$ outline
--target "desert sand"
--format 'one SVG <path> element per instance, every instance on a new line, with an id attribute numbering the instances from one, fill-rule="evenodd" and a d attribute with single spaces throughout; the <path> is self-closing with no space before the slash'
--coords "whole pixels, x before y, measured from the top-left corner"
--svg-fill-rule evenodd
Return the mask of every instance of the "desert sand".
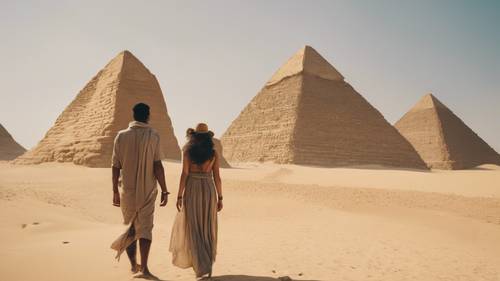
<path id="1" fill-rule="evenodd" d="M 214 270 L 215 280 L 270 281 L 286 275 L 295 280 L 500 280 L 500 166 L 484 165 L 474 169 L 457 171 L 428 171 L 385 169 L 376 166 L 353 168 L 318 168 L 291 165 L 232 163 L 235 168 L 222 170 L 225 206 L 219 217 L 219 238 L 218 255 Z M 2 280 L 132 280 L 126 256 L 118 263 L 109 245 L 124 228 L 119 209 L 111 206 L 111 176 L 108 168 L 89 168 L 68 163 L 46 163 L 38 165 L 13 165 L 3 162 L 0 166 L 0 270 Z M 173 268 L 168 250 L 170 231 L 176 211 L 174 203 L 181 165 L 176 162 L 164 162 L 170 191 L 174 193 L 166 208 L 157 208 L 150 265 L 151 271 L 163 280 L 195 280 L 193 271 Z"/>

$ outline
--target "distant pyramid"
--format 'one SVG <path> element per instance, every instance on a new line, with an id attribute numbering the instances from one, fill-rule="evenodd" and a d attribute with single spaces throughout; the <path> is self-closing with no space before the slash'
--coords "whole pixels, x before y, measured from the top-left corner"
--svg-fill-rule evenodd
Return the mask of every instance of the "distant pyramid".
<path id="1" fill-rule="evenodd" d="M 384 117 L 347 83 L 339 72 L 311 47 L 307 46 L 298 52 L 279 69 L 232 123 L 221 139 L 228 161 L 272 161 L 278 163 L 289 163 L 324 166 L 378 165 L 411 168 L 426 168 L 425 164 L 413 148 Z"/>
<path id="2" fill-rule="evenodd" d="M 4 127 L 0 124 L 0 160 L 10 160 L 14 159 L 25 152 L 27 150 L 26 149 L 17 143 Z"/>
<path id="3" fill-rule="evenodd" d="M 119 54 L 104 67 L 79 93 L 57 119 L 55 123 L 36 147 L 16 159 L 15 163 L 26 164 L 35 164 L 43 162 L 69 162 L 94 167 L 109 167 L 111 163 L 111 157 L 114 138 L 119 130 L 125 129 L 133 118 L 132 108 L 136 103 L 143 102 L 149 105 L 151 109 L 151 126 L 157 130 L 160 135 L 161 146 L 165 158 L 180 159 L 180 149 L 174 134 L 171 122 L 160 86 L 154 75 L 133 55 L 128 50 Z"/>
<path id="4" fill-rule="evenodd" d="M 223 148 L 221 143 L 219 139 L 215 138 L 213 138 L 214 146 L 214 148 L 218 153 L 220 157 L 219 160 L 219 166 L 222 168 L 231 168 L 230 164 L 227 161 L 224 156 L 223 152 Z"/>
<path id="5" fill-rule="evenodd" d="M 445 169 L 462 169 L 488 163 L 500 165 L 500 155 L 486 143 L 450 110 L 435 97 L 431 93 L 423 97 L 419 102 L 396 123 L 395 126 L 403 136 L 407 138 L 430 168 Z"/>

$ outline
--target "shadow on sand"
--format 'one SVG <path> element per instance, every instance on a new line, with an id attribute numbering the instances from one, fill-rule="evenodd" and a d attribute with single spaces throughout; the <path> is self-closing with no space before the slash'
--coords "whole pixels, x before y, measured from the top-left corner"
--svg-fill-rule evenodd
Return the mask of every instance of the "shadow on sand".
<path id="1" fill-rule="evenodd" d="M 280 281 L 284 280 L 303 281 L 320 281 L 318 280 L 294 279 L 288 279 L 283 277 L 279 278 L 268 277 L 258 276 L 238 275 L 223 275 L 221 276 L 213 276 L 213 277 L 209 279 L 205 279 L 203 280 L 220 281 Z"/>
<path id="2" fill-rule="evenodd" d="M 147 276 L 140 274 L 141 275 L 137 275 L 132 278 L 137 279 L 146 280 L 161 281 L 168 281 L 165 279 L 161 279 L 156 276 Z"/>
<path id="3" fill-rule="evenodd" d="M 479 166 L 475 166 L 477 167 L 474 167 L 466 169 L 461 169 L 464 170 L 483 170 L 492 171 L 497 170 L 491 167 Z"/>

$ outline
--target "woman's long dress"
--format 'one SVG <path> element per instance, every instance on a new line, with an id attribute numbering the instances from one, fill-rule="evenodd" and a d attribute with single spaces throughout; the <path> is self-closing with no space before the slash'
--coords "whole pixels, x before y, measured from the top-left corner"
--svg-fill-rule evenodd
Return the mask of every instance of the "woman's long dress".
<path id="1" fill-rule="evenodd" d="M 190 172 L 187 178 L 183 199 L 184 199 L 182 211 L 178 213 L 173 227 L 170 244 L 170 250 L 173 256 L 173 264 L 179 267 L 184 268 L 192 267 L 198 277 L 211 273 L 212 269 L 212 265 L 215 261 L 217 244 L 217 197 L 212 172 Z"/>

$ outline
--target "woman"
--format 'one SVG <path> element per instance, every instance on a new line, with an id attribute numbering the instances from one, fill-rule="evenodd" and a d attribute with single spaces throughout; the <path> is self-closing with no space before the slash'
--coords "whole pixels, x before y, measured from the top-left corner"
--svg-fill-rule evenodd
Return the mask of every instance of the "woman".
<path id="1" fill-rule="evenodd" d="M 182 268 L 193 267 L 197 277 L 211 276 L 212 270 L 212 265 L 215 260 L 217 241 L 217 212 L 223 209 L 221 180 L 219 172 L 219 155 L 214 149 L 213 134 L 205 123 L 199 123 L 195 129 L 187 129 L 188 142 L 183 149 L 183 168 L 180 180 L 177 202 L 177 208 L 179 212 L 174 223 L 170 244 L 170 250 L 173 256 L 173 264 Z"/>

